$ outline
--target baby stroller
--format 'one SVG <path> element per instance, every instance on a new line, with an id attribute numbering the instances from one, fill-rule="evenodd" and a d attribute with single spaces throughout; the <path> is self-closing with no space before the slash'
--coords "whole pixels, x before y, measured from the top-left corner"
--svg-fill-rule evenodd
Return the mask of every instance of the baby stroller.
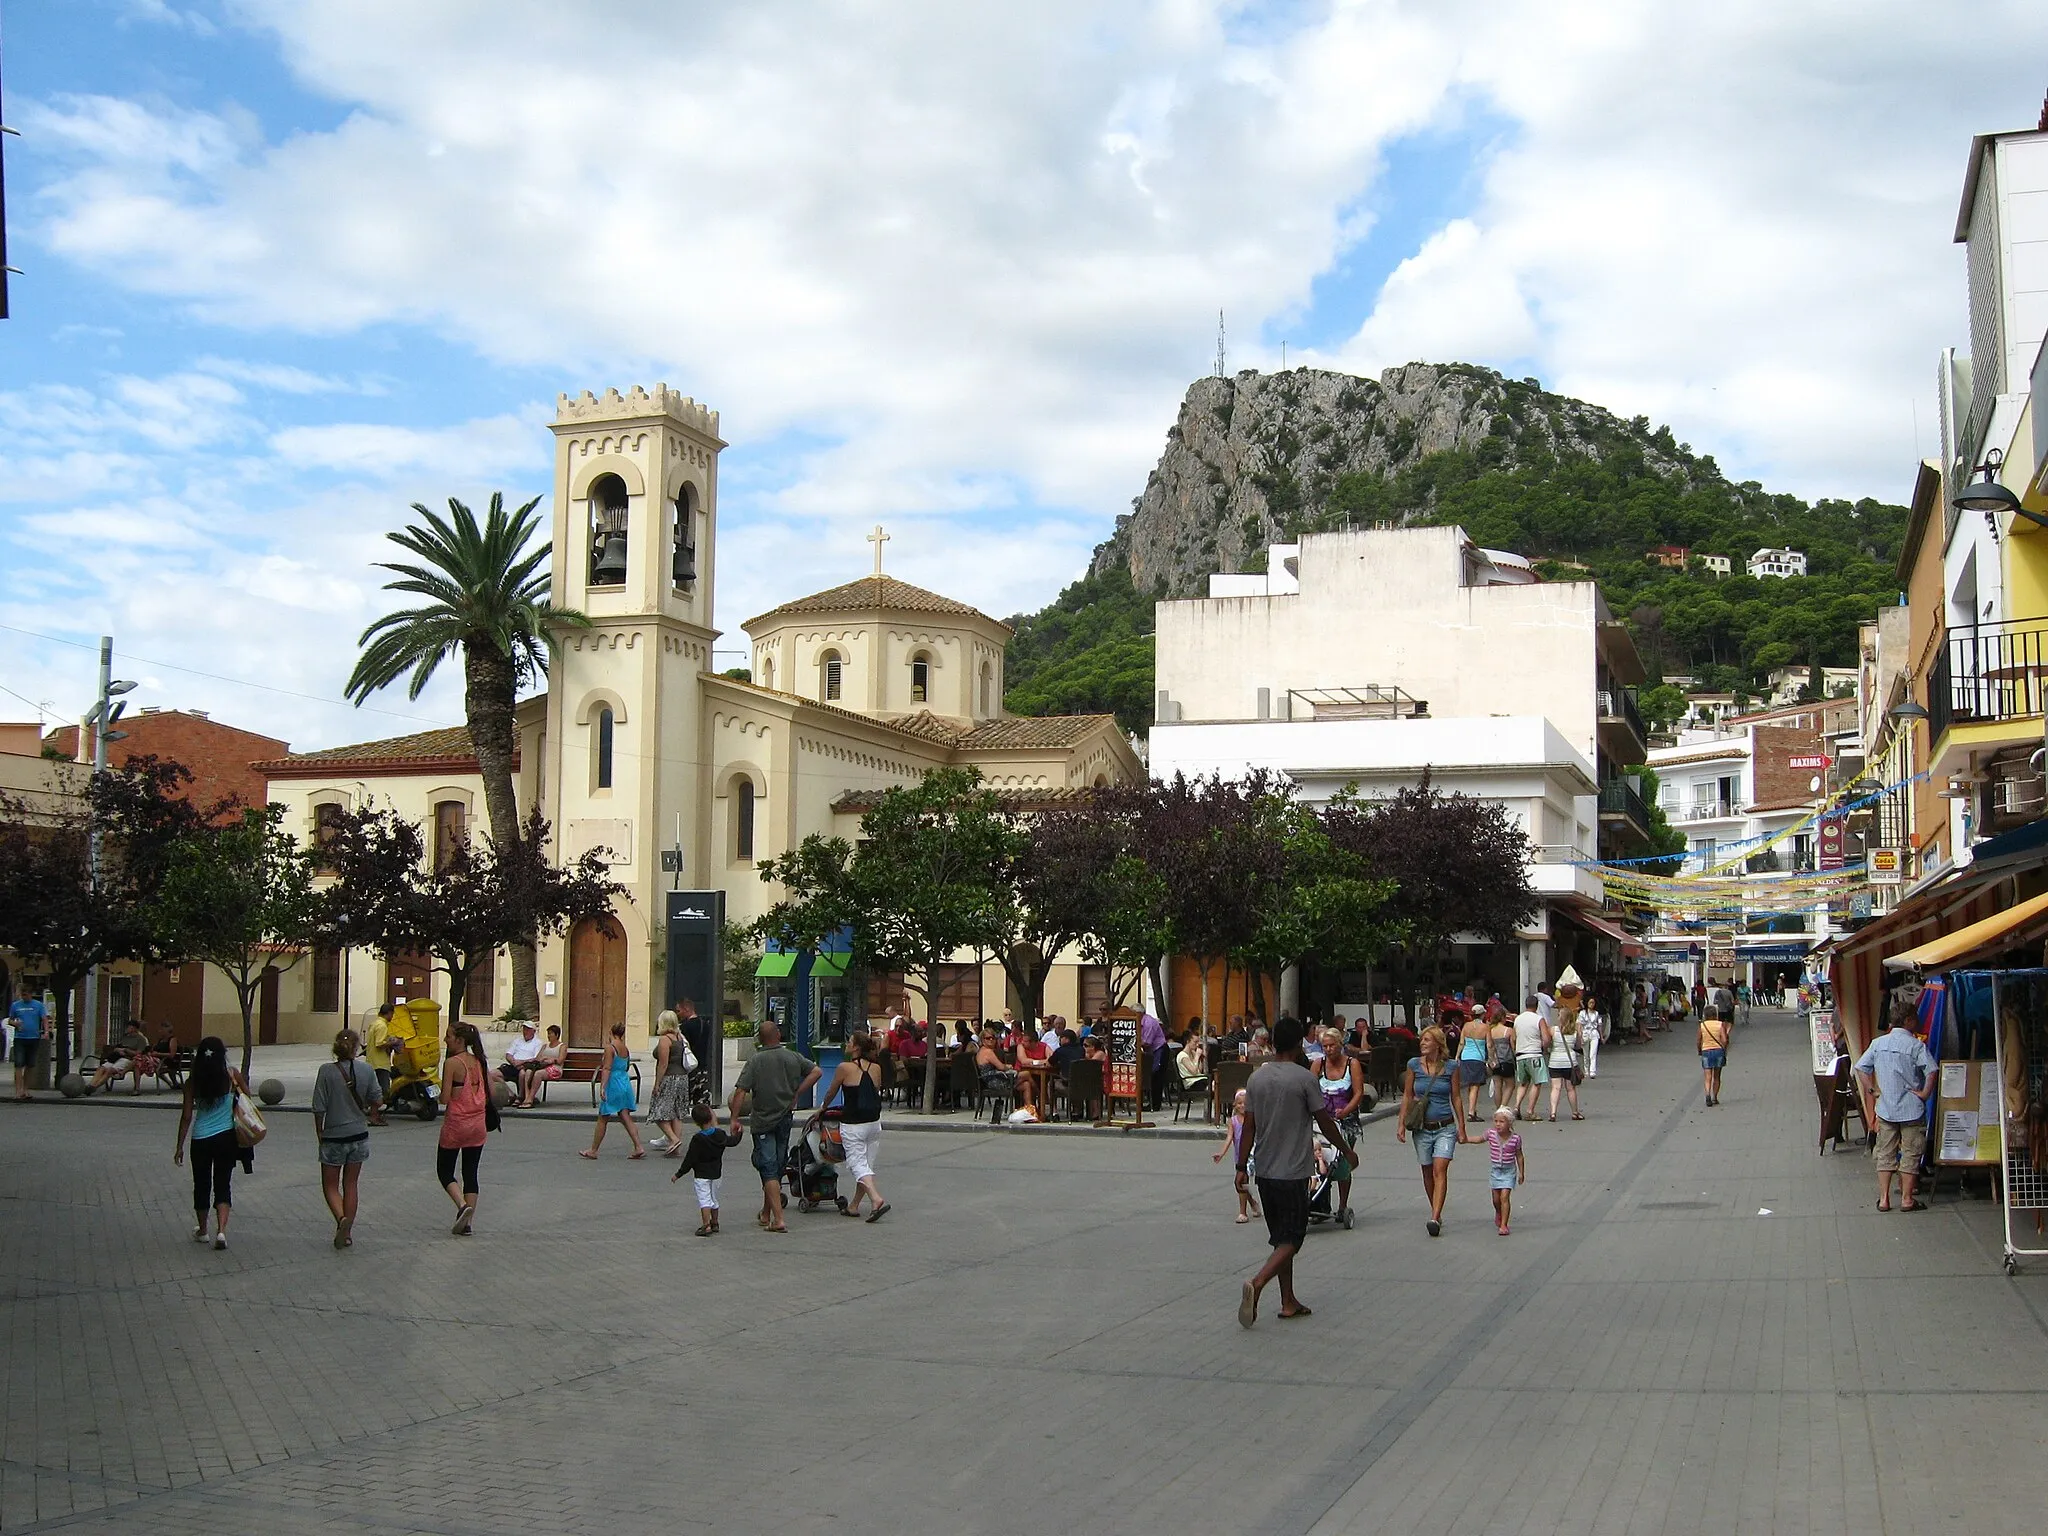
<path id="1" fill-rule="evenodd" d="M 835 1204 L 837 1197 L 837 1174 L 835 1164 L 824 1157 L 824 1130 L 821 1124 L 813 1123 L 792 1139 L 783 1175 L 789 1198 L 804 1212 L 813 1212 L 821 1205 Z"/>
<path id="2" fill-rule="evenodd" d="M 1344 1156 L 1317 1128 L 1313 1134 L 1315 1160 L 1309 1183 L 1309 1219 L 1312 1226 L 1335 1220 L 1336 1224 L 1347 1231 L 1355 1226 L 1355 1212 L 1347 1206 L 1340 1212 L 1334 1212 L 1334 1190 L 1338 1181 L 1335 1175 L 1336 1160 Z"/>

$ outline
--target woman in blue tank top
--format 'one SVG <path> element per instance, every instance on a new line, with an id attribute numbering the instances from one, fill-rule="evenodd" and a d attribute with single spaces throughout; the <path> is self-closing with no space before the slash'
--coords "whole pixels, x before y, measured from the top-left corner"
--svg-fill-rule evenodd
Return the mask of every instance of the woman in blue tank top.
<path id="1" fill-rule="evenodd" d="M 1448 1188 L 1448 1171 L 1457 1145 L 1468 1141 L 1462 1103 L 1455 1089 L 1455 1064 L 1448 1059 L 1444 1031 L 1432 1025 L 1421 1033 L 1420 1054 L 1409 1061 L 1405 1075 L 1397 1139 L 1406 1140 L 1412 1132 L 1430 1212 L 1426 1226 L 1431 1237 L 1439 1236 Z"/>

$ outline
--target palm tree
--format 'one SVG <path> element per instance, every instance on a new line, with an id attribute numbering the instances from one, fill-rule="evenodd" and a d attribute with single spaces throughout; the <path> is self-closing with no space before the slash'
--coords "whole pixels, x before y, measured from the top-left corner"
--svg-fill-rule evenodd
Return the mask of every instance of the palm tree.
<path id="1" fill-rule="evenodd" d="M 527 548 L 539 526 L 538 497 L 507 515 L 501 493 L 493 493 L 482 526 L 468 506 L 451 497 L 447 519 L 416 502 L 412 508 L 425 521 L 386 536 L 421 563 L 378 563 L 399 577 L 384 589 L 423 596 L 426 605 L 388 614 L 370 624 L 358 639 L 362 651 L 344 692 L 356 704 L 410 672 L 408 697 L 417 699 L 442 662 L 460 649 L 465 667 L 465 718 L 483 782 L 492 842 L 503 851 L 519 847 L 523 828 L 513 789 L 512 762 L 516 744 L 514 709 L 519 688 L 546 672 L 549 649 L 561 629 L 589 627 L 589 619 L 579 611 L 556 608 L 548 597 L 551 543 Z M 538 1017 L 535 950 L 530 943 L 513 946 L 513 1003 L 525 1017 Z"/>

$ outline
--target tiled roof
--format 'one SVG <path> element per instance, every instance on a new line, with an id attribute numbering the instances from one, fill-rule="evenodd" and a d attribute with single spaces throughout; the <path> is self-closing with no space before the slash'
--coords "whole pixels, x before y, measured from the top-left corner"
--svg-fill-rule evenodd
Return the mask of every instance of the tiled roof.
<path id="1" fill-rule="evenodd" d="M 449 727 L 415 734 L 288 755 L 253 765 L 256 769 L 282 776 L 336 769 L 396 769 L 459 766 L 475 767 L 475 755 L 467 727 Z"/>
<path id="2" fill-rule="evenodd" d="M 957 739 L 956 745 L 960 750 L 1038 748 L 1070 747 L 1093 733 L 1113 717 L 1101 714 L 1006 718 L 984 721 Z"/>
<path id="3" fill-rule="evenodd" d="M 1689 752 L 1683 755 L 1654 760 L 1648 764 L 1655 772 L 1666 768 L 1717 760 L 1744 758 L 1748 755 L 1746 743 L 1735 743 L 1723 747 Z"/>
<path id="4" fill-rule="evenodd" d="M 748 630 L 767 619 L 790 615 L 854 613 L 881 611 L 952 615 L 982 619 L 1000 624 L 971 606 L 888 576 L 870 576 L 788 602 L 745 622 L 741 627 Z"/>

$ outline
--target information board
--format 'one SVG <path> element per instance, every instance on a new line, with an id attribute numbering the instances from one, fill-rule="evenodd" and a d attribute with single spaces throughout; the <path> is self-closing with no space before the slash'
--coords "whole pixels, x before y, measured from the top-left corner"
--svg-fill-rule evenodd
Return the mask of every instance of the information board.
<path id="1" fill-rule="evenodd" d="M 1998 1071 L 1996 1062 L 1958 1060 L 1940 1062 L 1934 1135 L 1937 1161 L 1946 1165 L 1996 1164 L 2000 1158 L 2000 1116 L 2002 1108 Z"/>

